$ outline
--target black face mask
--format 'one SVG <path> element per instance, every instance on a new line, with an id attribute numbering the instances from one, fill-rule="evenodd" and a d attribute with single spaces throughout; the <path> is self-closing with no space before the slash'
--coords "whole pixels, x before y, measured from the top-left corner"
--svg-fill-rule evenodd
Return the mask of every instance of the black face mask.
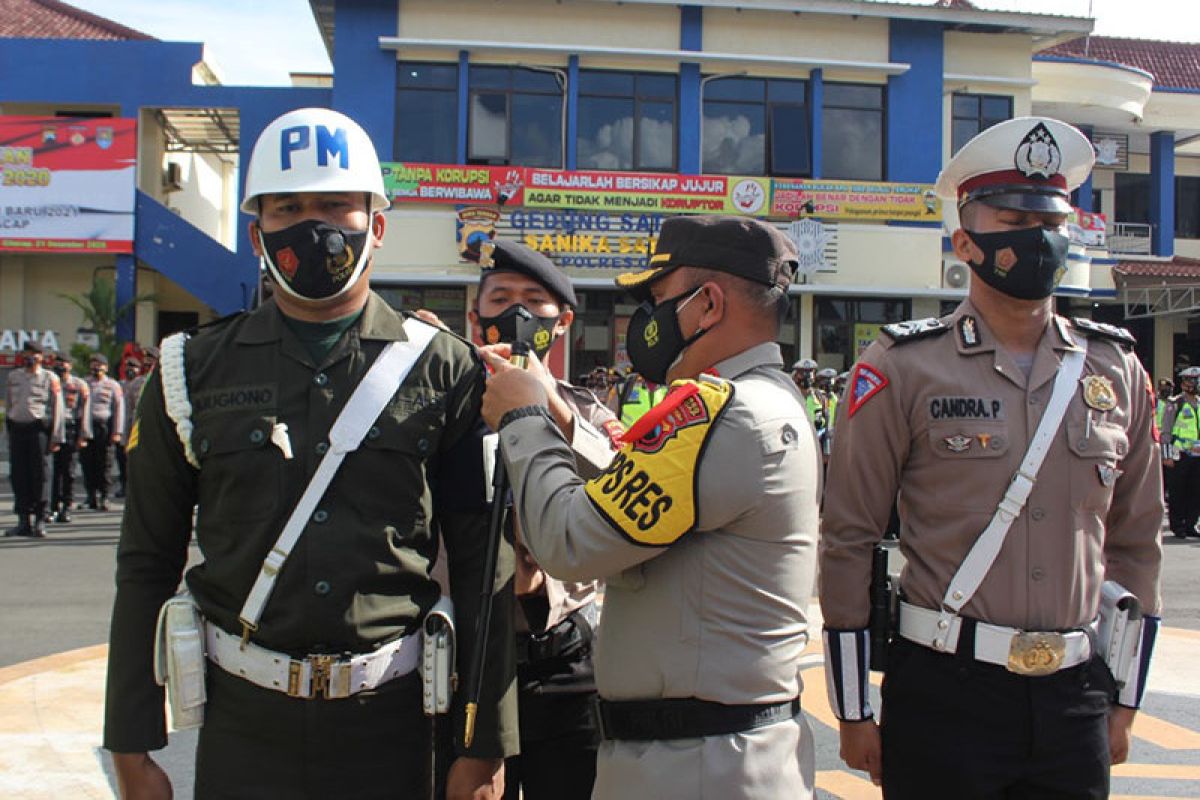
<path id="1" fill-rule="evenodd" d="M 976 275 L 988 285 L 1005 294 L 1018 299 L 1039 300 L 1051 296 L 1065 272 L 1069 243 L 1068 236 L 1040 227 L 989 233 L 966 232 L 971 240 L 983 254 L 982 261 L 968 261 Z"/>
<path id="2" fill-rule="evenodd" d="M 484 342 L 488 344 L 505 343 L 510 344 L 525 343 L 535 354 L 540 359 L 550 350 L 555 338 L 553 330 L 558 321 L 558 317 L 540 317 L 533 314 L 524 305 L 514 304 L 503 311 L 500 315 L 492 317 L 479 316 L 479 322 L 482 329 Z"/>
<path id="3" fill-rule="evenodd" d="M 268 269 L 276 282 L 286 291 L 303 298 L 317 300 L 332 297 L 348 289 L 362 273 L 368 255 L 367 244 L 369 230 L 357 231 L 314 220 L 305 220 L 282 230 L 269 233 L 260 231 L 261 243 Z"/>
<path id="4" fill-rule="evenodd" d="M 677 361 L 685 349 L 709 330 L 702 328 L 686 339 L 680 329 L 677 316 L 678 310 L 698 294 L 703 287 L 696 287 L 654 305 L 649 302 L 642 303 L 631 317 L 627 332 L 626 347 L 633 368 L 647 380 L 657 384 L 666 384 L 668 371 Z"/>

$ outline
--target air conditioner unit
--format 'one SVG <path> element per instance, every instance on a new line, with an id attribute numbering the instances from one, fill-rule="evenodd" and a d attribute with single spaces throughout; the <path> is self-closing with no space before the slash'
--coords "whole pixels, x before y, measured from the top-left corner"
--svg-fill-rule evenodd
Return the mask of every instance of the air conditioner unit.
<path id="1" fill-rule="evenodd" d="M 966 288 L 969 280 L 969 268 L 964 264 L 960 262 L 951 262 L 943 266 L 943 271 L 942 284 L 943 288 L 956 289 L 961 289 Z"/>
<path id="2" fill-rule="evenodd" d="M 163 174 L 163 188 L 164 192 L 169 192 L 178 191 L 183 189 L 183 182 L 181 165 L 174 162 L 168 162 Z"/>

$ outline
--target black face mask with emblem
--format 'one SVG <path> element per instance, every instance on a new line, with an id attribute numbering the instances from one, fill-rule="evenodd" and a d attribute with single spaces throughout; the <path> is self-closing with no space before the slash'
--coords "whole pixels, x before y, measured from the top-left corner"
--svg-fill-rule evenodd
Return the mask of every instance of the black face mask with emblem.
<path id="1" fill-rule="evenodd" d="M 362 273 L 368 254 L 367 246 L 369 230 L 357 231 L 316 220 L 305 220 L 282 230 L 268 233 L 260 230 L 261 243 L 268 270 L 285 291 L 306 299 L 317 300 L 332 297 L 346 290 Z"/>
<path id="2" fill-rule="evenodd" d="M 478 316 L 485 344 L 505 343 L 510 344 L 525 343 L 541 359 L 550 350 L 555 338 L 553 330 L 558 321 L 558 317 L 542 317 L 532 314 L 523 304 L 515 304 L 505 309 L 500 315 L 492 317 Z"/>
<path id="3" fill-rule="evenodd" d="M 627 352 L 633 368 L 647 380 L 657 384 L 666 384 L 668 371 L 676 362 L 686 348 L 710 329 L 701 328 L 689 337 L 684 337 L 680 328 L 677 315 L 678 310 L 700 292 L 703 285 L 664 300 L 656 305 L 646 302 L 642 303 L 630 318 L 626 339 Z"/>
<path id="4" fill-rule="evenodd" d="M 975 274 L 988 285 L 1007 295 L 1018 299 L 1041 300 L 1051 296 L 1065 272 L 1069 243 L 1068 236 L 1040 227 L 988 233 L 966 232 L 982 254 L 982 261 L 968 261 Z"/>

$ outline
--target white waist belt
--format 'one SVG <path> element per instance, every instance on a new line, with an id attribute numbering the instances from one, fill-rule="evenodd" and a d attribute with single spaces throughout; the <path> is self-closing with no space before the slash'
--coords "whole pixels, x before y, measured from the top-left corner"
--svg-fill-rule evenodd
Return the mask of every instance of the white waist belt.
<path id="1" fill-rule="evenodd" d="M 1028 632 L 978 621 L 975 627 L 974 658 L 979 661 L 1002 666 L 1017 674 L 1036 676 L 1049 674 L 1086 662 L 1092 654 L 1091 638 L 1084 629 L 1065 632 Z M 962 617 L 954 616 L 944 628 L 940 626 L 941 615 L 936 611 L 901 602 L 898 631 L 902 638 L 937 651 L 952 654 L 956 652 L 961 630 Z"/>
<path id="2" fill-rule="evenodd" d="M 304 659 L 296 659 L 286 654 L 277 653 L 248 641 L 243 648 L 240 637 L 228 634 L 210 622 L 204 622 L 207 657 L 225 671 L 264 688 L 281 692 L 293 697 L 308 699 L 341 699 L 372 689 L 413 671 L 418 664 L 421 648 L 420 636 L 412 634 L 380 647 L 376 652 L 344 658 L 336 655 L 311 655 Z"/>

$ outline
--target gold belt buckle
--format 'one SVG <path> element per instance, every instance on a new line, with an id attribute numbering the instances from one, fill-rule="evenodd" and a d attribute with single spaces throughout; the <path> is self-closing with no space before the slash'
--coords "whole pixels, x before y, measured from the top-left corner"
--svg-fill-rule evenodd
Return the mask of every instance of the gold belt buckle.
<path id="1" fill-rule="evenodd" d="M 1066 640 L 1064 634 L 1052 632 L 1019 632 L 1011 638 L 1007 669 L 1014 673 L 1026 676 L 1043 676 L 1053 674 L 1059 670 L 1064 661 L 1066 653 Z"/>

